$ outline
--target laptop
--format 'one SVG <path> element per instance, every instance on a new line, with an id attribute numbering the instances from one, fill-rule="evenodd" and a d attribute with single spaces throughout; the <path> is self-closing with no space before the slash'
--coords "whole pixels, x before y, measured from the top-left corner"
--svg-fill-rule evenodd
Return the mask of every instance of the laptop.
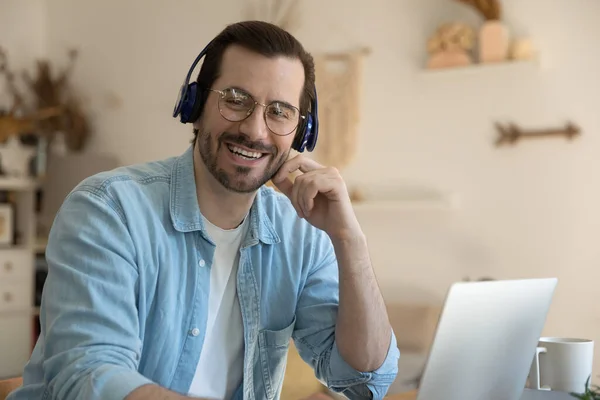
<path id="1" fill-rule="evenodd" d="M 448 292 L 419 386 L 417 400 L 523 400 L 525 391 L 529 397 L 539 394 L 524 389 L 537 344 L 542 332 L 557 283 L 557 278 L 472 282 L 462 282 L 453 284 Z"/>

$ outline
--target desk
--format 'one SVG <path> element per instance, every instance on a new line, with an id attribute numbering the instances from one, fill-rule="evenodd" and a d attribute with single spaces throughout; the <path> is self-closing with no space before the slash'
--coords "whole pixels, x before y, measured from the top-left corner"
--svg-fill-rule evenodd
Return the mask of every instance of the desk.
<path id="1" fill-rule="evenodd" d="M 570 400 L 574 398 L 571 395 L 567 393 L 541 390 L 543 391 L 535 390 L 525 389 L 523 393 L 520 398 L 520 400 Z M 416 400 L 417 391 L 411 391 L 409 392 L 392 395 L 386 397 L 386 400 Z"/>
<path id="2" fill-rule="evenodd" d="M 8 395 L 11 392 L 17 388 L 22 385 L 22 378 L 18 377 L 20 378 L 15 378 L 4 380 L 0 380 L 0 400 L 4 400 Z"/>
<path id="3" fill-rule="evenodd" d="M 409 392 L 391 395 L 386 397 L 387 400 L 415 400 L 417 395 L 417 391 L 411 391 Z"/>

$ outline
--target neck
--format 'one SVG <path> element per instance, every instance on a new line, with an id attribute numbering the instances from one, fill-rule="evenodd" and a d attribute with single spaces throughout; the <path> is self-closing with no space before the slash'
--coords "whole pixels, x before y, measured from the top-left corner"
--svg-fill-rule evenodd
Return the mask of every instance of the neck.
<path id="1" fill-rule="evenodd" d="M 238 193 L 227 190 L 207 169 L 195 147 L 193 154 L 196 189 L 198 203 L 204 217 L 214 225 L 222 229 L 233 229 L 240 225 L 250 209 L 257 193 Z"/>

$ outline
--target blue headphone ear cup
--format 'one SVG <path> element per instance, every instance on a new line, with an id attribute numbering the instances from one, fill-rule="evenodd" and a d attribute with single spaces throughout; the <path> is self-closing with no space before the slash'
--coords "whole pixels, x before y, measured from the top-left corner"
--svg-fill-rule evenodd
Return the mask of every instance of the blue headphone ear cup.
<path id="1" fill-rule="evenodd" d="M 192 118 L 193 118 L 194 106 L 196 102 L 197 94 L 197 82 L 192 82 L 194 83 L 189 84 L 186 92 L 181 100 L 180 117 L 181 122 L 184 123 L 194 122 Z"/>
<path id="2" fill-rule="evenodd" d="M 198 120 L 202 113 L 204 105 L 207 99 L 208 91 L 204 90 L 200 87 L 197 86 L 195 99 L 191 114 L 190 115 L 190 122 L 194 122 Z"/>
<path id="3" fill-rule="evenodd" d="M 316 145 L 318 136 L 319 124 L 318 118 L 316 117 L 313 118 L 312 113 L 309 117 L 309 118 L 311 122 L 311 127 L 310 132 L 307 138 L 306 139 L 306 148 L 309 152 L 313 151 Z"/>
<path id="4" fill-rule="evenodd" d="M 319 127 L 318 106 L 318 102 L 317 89 L 315 85 L 314 90 L 314 98 L 311 105 L 311 111 L 308 118 L 309 126 L 310 127 L 307 131 L 306 136 L 304 143 L 308 151 L 311 152 L 313 151 L 317 142 Z"/>
<path id="5" fill-rule="evenodd" d="M 173 115 L 174 119 L 175 118 L 181 115 L 182 102 L 183 98 L 185 97 L 187 92 L 188 86 L 189 85 L 185 84 L 183 85 L 182 85 L 178 93 L 178 96 L 174 106 Z"/>
<path id="6" fill-rule="evenodd" d="M 312 127 L 312 116 L 313 115 L 309 114 L 300 127 L 293 142 L 292 147 L 295 151 L 302 152 L 305 150 L 307 140 L 307 136 L 310 135 L 310 130 Z"/>

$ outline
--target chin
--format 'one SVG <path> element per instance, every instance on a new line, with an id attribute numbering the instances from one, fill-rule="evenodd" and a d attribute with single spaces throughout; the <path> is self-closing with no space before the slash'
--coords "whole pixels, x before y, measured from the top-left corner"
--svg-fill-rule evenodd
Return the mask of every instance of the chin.
<path id="1" fill-rule="evenodd" d="M 256 191 L 271 179 L 284 162 L 286 158 L 279 156 L 277 158 L 277 151 L 272 154 L 266 154 L 262 159 L 256 160 L 249 160 L 242 158 L 232 156 L 232 152 L 225 145 L 210 147 L 210 135 L 202 136 L 202 141 L 198 146 L 198 152 L 203 163 L 208 171 L 226 190 L 237 193 L 252 193 Z"/>
<path id="2" fill-rule="evenodd" d="M 245 171 L 241 172 L 237 171 L 233 173 L 229 173 L 220 168 L 215 177 L 227 190 L 238 193 L 252 193 L 256 191 L 267 182 L 272 176 L 267 177 L 263 174 L 249 174 Z"/>

